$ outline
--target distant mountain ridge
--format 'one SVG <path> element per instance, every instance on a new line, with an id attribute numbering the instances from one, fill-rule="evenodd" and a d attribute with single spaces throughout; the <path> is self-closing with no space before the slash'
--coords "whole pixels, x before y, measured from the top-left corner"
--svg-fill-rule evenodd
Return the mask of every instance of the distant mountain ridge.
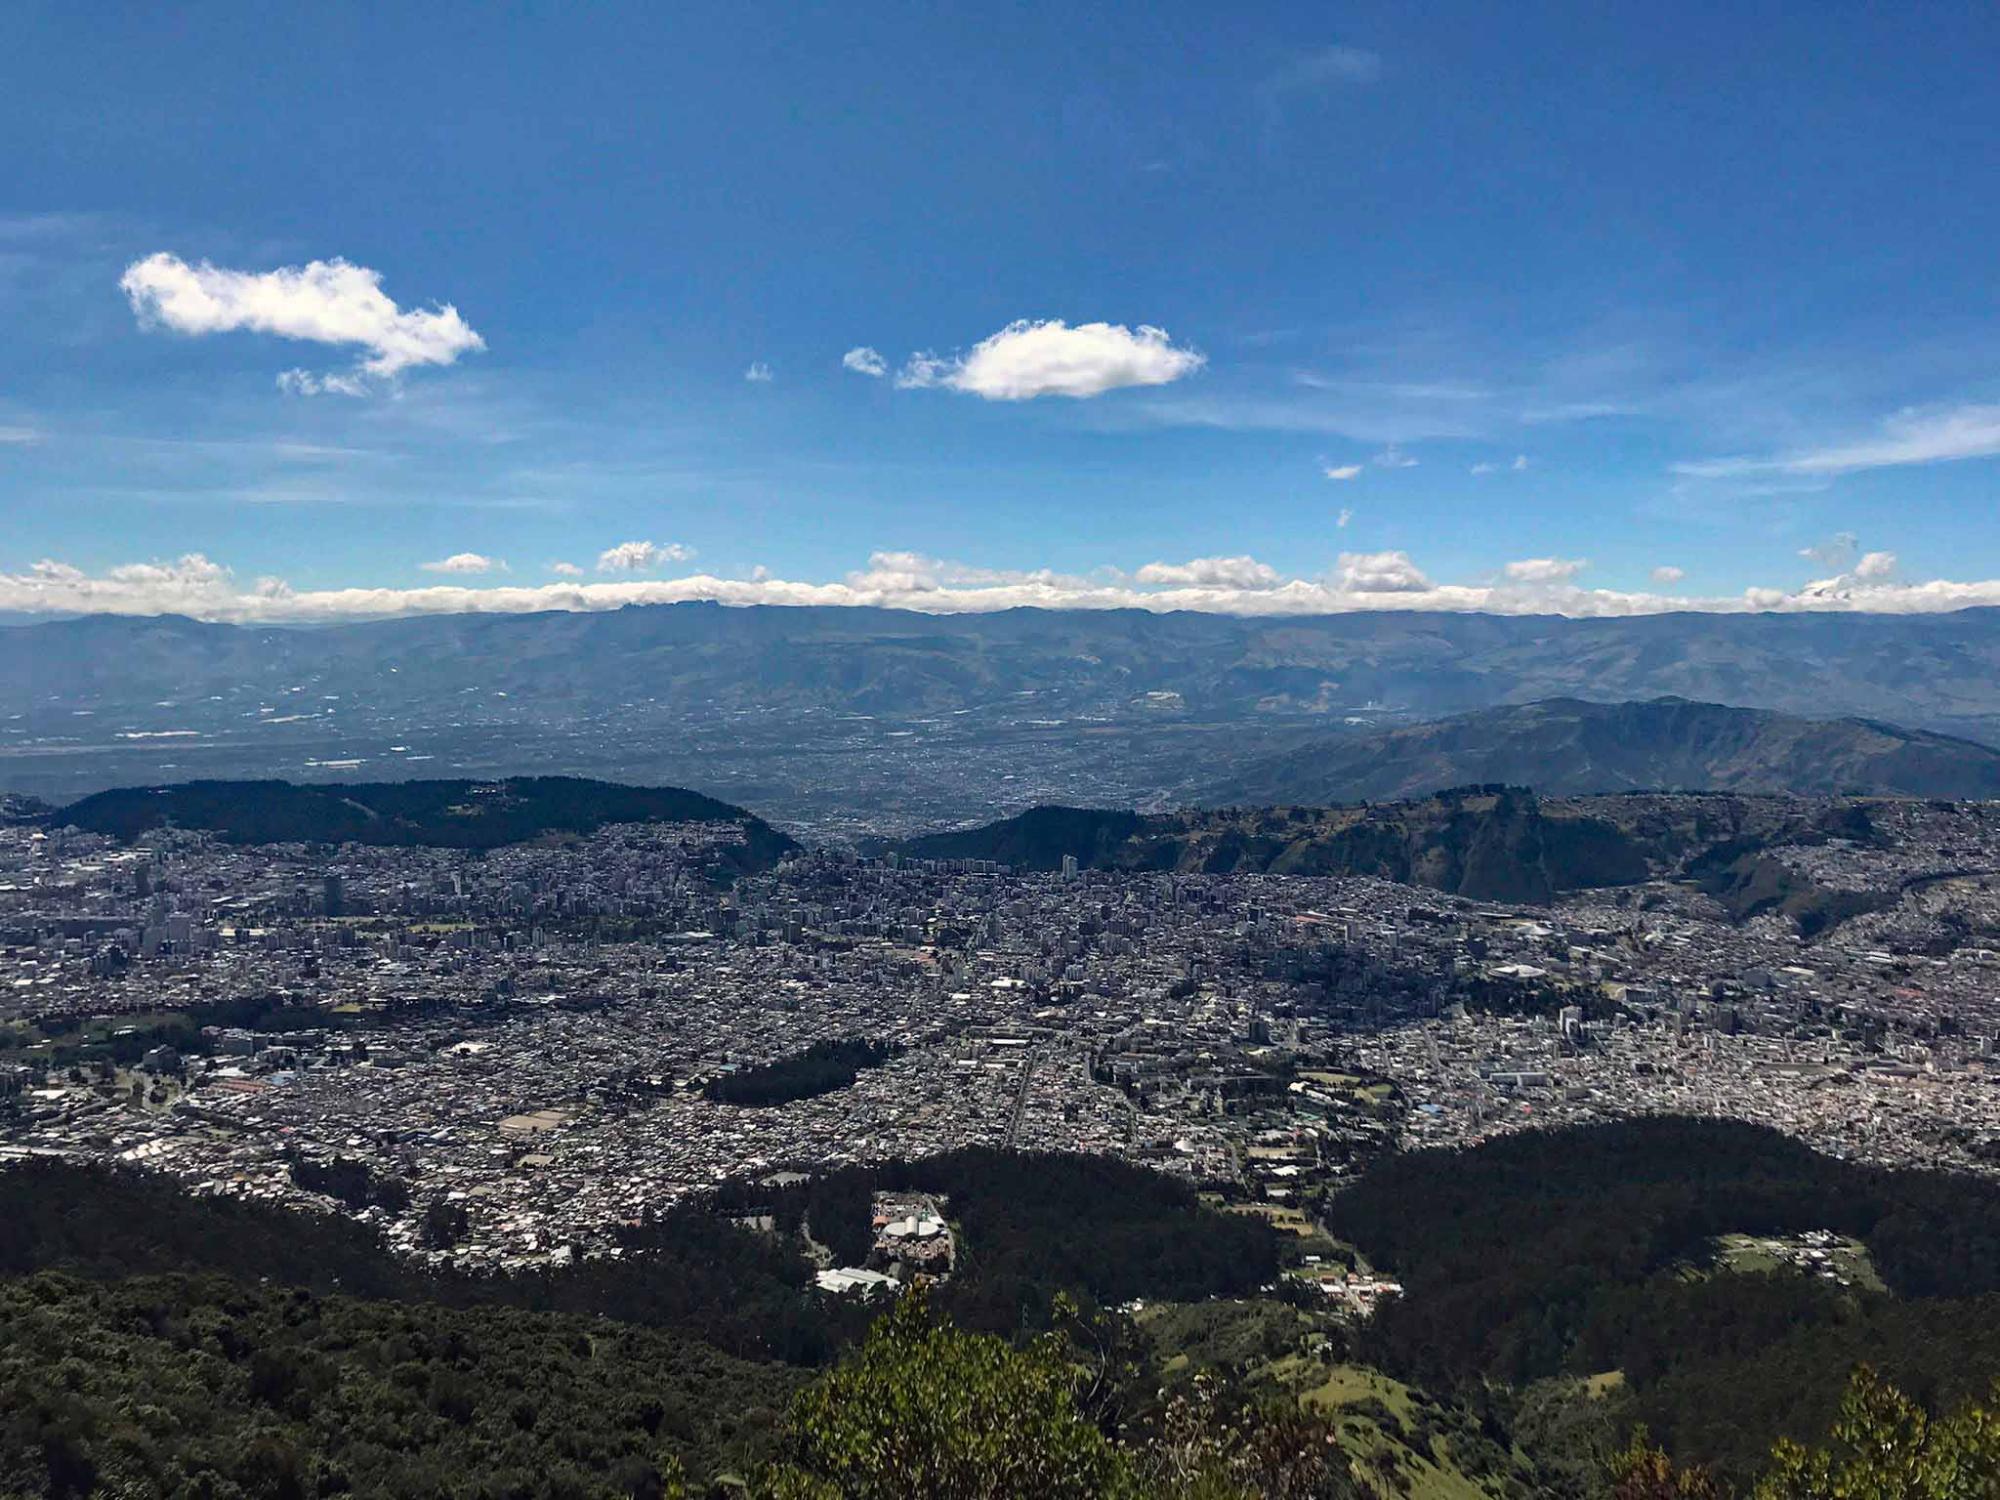
<path id="1" fill-rule="evenodd" d="M 1032 712 L 1322 716 L 1375 703 L 1426 717 L 1581 693 L 1612 700 L 1670 695 L 1805 714 L 1852 714 L 1941 730 L 2000 720 L 2000 610 L 1985 608 L 1930 615 L 1689 613 L 1616 618 L 1394 612 L 1260 619 L 1178 612 L 1017 609 L 986 614 L 939 615 L 875 608 L 791 607 L 682 603 L 594 613 L 462 614 L 313 627 L 235 626 L 167 617 L 95 617 L 0 627 L 0 712 L 146 710 L 162 700 L 236 720 L 247 704 L 363 702 L 375 713 L 435 713 L 452 693 L 507 695 L 515 713 L 567 714 L 630 703 L 640 681 L 647 700 L 690 713 L 743 708 L 890 714 L 953 712 L 1023 695 Z"/>
<path id="2" fill-rule="evenodd" d="M 1814 717 L 1848 715 L 2000 744 L 2000 608 L 1931 615 L 1682 614 L 1616 619 L 1382 612 L 1291 618 L 1030 608 L 962 617 L 882 609 L 686 604 L 586 613 L 456 615 L 289 628 L 98 616 L 0 629 L 0 786 L 60 803 L 102 789 L 202 778 L 586 775 L 623 783 L 704 787 L 797 826 L 906 835 L 1019 807 L 1009 790 L 1032 785 L 1044 801 L 1132 808 L 1200 801 L 1242 767 L 1313 738 L 1550 699 L 1647 700 L 1664 695 Z M 1428 786 L 1518 777 L 1470 772 L 1434 776 Z"/>
<path id="3" fill-rule="evenodd" d="M 1976 799 L 2000 798 L 2000 749 L 1967 740 L 1858 718 L 1818 719 L 1662 696 L 1649 701 L 1604 703 L 1562 698 L 1491 709 L 1360 736 L 1329 737 L 1238 768 L 1198 798 L 1208 805 L 1400 800 L 1457 785 L 1492 783 L 1527 786 L 1549 795 L 1583 795 L 1630 790 L 1689 790 L 1810 795 L 1859 794 Z"/>
<path id="4" fill-rule="evenodd" d="M 798 846 L 793 840 L 744 809 L 680 788 L 627 786 L 571 777 L 522 777 L 496 781 L 438 780 L 389 783 L 299 785 L 281 781 L 202 781 L 105 791 L 41 816 L 44 821 L 128 839 L 165 826 L 213 832 L 239 843 L 313 842 L 489 849 L 555 834 L 587 834 L 609 824 L 657 822 L 737 823 L 746 830 L 741 863 L 763 869 Z"/>

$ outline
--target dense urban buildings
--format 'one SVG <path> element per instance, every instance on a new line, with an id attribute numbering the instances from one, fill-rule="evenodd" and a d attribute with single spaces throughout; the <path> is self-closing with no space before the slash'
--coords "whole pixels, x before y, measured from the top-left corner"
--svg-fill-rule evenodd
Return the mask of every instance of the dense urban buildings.
<path id="1" fill-rule="evenodd" d="M 1980 804 L 1874 803 L 1868 845 L 1822 840 L 1770 852 L 1829 887 L 1876 893 L 1873 908 L 1809 939 L 1776 911 L 1735 923 L 1711 897 L 1670 881 L 1565 896 L 1548 906 L 1495 906 L 1374 879 L 1091 871 L 1017 872 L 995 864 L 800 850 L 763 872 L 717 881 L 717 855 L 742 834 L 732 823 L 638 824 L 495 850 L 232 844 L 189 831 L 154 831 L 129 844 L 55 825 L 0 828 L 0 1155 L 50 1153 L 144 1164 L 201 1191 L 299 1200 L 379 1220 L 394 1245 L 476 1266 L 557 1263 L 609 1249 L 617 1228 L 739 1181 L 983 1144 L 1112 1154 L 1159 1167 L 1282 1220 L 1387 1148 L 1473 1142 L 1519 1128 L 1661 1111 L 1765 1121 L 1839 1157 L 2000 1170 L 2000 861 L 2000 827 Z"/>

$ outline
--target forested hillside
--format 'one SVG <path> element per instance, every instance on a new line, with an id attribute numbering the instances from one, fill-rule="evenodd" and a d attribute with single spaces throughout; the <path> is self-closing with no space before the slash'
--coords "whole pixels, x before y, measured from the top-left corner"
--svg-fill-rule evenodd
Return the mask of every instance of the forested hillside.
<path id="1" fill-rule="evenodd" d="M 1773 1131 L 1734 1122 L 1650 1118 L 1591 1128 L 1512 1134 L 1472 1150 L 1388 1157 L 1330 1207 L 1331 1226 L 1403 1277 L 1409 1294 L 1382 1312 L 1363 1343 L 1369 1356 L 1408 1378 L 1450 1386 L 1490 1379 L 1513 1385 L 1619 1370 L 1634 1409 L 1677 1452 L 1746 1478 L 1779 1435 L 1823 1435 L 1854 1363 L 1872 1362 L 1905 1388 L 1942 1404 L 1981 1395 L 2000 1374 L 2000 1184 L 1945 1174 L 1885 1171 L 1826 1158 Z M 1793 1234 L 1824 1229 L 1864 1245 L 1888 1292 L 1789 1273 L 1719 1275 L 1712 1252 L 1717 1236 Z"/>
<path id="2" fill-rule="evenodd" d="M 613 823 L 681 822 L 738 824 L 745 832 L 739 863 L 764 868 L 797 845 L 742 808 L 678 788 L 629 786 L 570 777 L 519 777 L 490 782 L 459 780 L 307 785 L 278 781 L 201 781 L 100 792 L 45 815 L 47 821 L 129 840 L 148 830 L 166 826 L 214 832 L 236 843 L 344 843 L 488 849 L 557 834 L 587 834 Z"/>
<path id="3" fill-rule="evenodd" d="M 518 1493 L 656 1495 L 683 1469 L 702 1477 L 747 1467 L 767 1451 L 782 1411 L 805 1377 L 790 1366 L 736 1360 L 695 1339 L 598 1317 L 322 1295 L 247 1279 L 142 1277 L 107 1283 L 46 1274 L 0 1283 L 0 1468 L 11 1496 L 40 1469 L 48 1494 L 428 1495 Z"/>
<path id="4" fill-rule="evenodd" d="M 1760 1500 L 1830 1495 L 1807 1482 L 1980 1397 L 2000 1372 L 2000 1184 L 1839 1163 L 1766 1130 L 1724 1122 L 1662 1119 L 1507 1137 L 1470 1151 L 1388 1156 L 1328 1206 L 1327 1226 L 1407 1285 L 1370 1325 L 1343 1325 L 1305 1288 L 1281 1286 L 1287 1251 L 1264 1224 L 1203 1202 L 1184 1184 L 1123 1162 L 985 1150 L 724 1188 L 712 1211 L 687 1209 L 632 1228 L 621 1256 L 528 1275 L 464 1277 L 392 1257 L 355 1220 L 185 1194 L 164 1178 L 36 1160 L 0 1169 L 0 1458 L 17 1494 L 666 1496 L 737 1473 L 758 1497 L 1067 1494 L 1174 1500 L 1450 1495 L 1620 1500 L 1757 1492 Z M 866 1255 L 872 1198 L 880 1190 L 936 1194 L 963 1248 L 954 1277 L 881 1325 L 874 1306 L 811 1291 L 806 1232 L 846 1264 Z M 1858 1280 L 1747 1268 L 1720 1253 L 1721 1235 L 1835 1234 L 1873 1269 Z M 1970 1407 L 1922 1439 L 1964 1473 L 2000 1475 Z M 1879 1384 L 1848 1384 L 1865 1363 L 1917 1403 Z M 1985 1489 L 1884 1491 L 1925 1500 Z M 1835 1449 L 1771 1454 L 1784 1438 Z"/>
<path id="5" fill-rule="evenodd" d="M 908 840 L 897 847 L 911 858 L 988 859 L 1030 870 L 1056 870 L 1069 855 L 1083 868 L 1128 871 L 1369 876 L 1485 900 L 1545 902 L 1561 891 L 1619 885 L 1677 873 L 1709 879 L 1737 915 L 1810 895 L 1796 878 L 1757 865 L 1763 847 L 1777 841 L 1870 836 L 1863 803 L 1729 795 L 1543 798 L 1524 788 L 1488 784 L 1454 787 L 1434 796 L 1383 804 L 1227 807 L 1148 814 L 1044 806 L 996 823 Z M 1743 872 L 1753 870 L 1783 888 L 1750 892 Z"/>

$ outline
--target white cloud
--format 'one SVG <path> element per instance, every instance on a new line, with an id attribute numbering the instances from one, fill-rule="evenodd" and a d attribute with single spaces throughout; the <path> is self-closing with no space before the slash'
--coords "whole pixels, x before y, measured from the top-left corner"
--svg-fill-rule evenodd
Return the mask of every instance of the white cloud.
<path id="1" fill-rule="evenodd" d="M 23 574 L 0 574 L 0 608 L 59 612 L 141 614 L 183 613 L 202 618 L 225 618 L 263 602 L 263 595 L 238 595 L 228 570 L 199 553 L 189 553 L 175 560 L 128 564 L 112 568 L 101 575 L 90 575 L 71 565 L 47 558 L 36 562 Z"/>
<path id="2" fill-rule="evenodd" d="M 1887 579 L 1896 572 L 1898 563 L 1897 554 L 1887 551 L 1871 551 L 1860 557 L 1852 570 L 1854 578 L 1871 581 Z"/>
<path id="3" fill-rule="evenodd" d="M 1651 578 L 1654 583 L 1663 586 L 1670 586 L 1680 583 L 1685 577 L 1685 570 L 1677 566 L 1669 565 L 1662 565 L 1651 569 Z"/>
<path id="4" fill-rule="evenodd" d="M 1468 472 L 1476 476 L 1495 474 L 1502 470 L 1503 465 L 1495 461 L 1481 461 L 1471 465 Z M 1510 472 L 1525 472 L 1529 467 L 1529 460 L 1525 454 L 1519 454 L 1510 462 L 1503 466 Z"/>
<path id="5" fill-rule="evenodd" d="M 649 540 L 636 540 L 617 544 L 600 552 L 596 565 L 598 572 L 633 572 L 649 570 L 667 563 L 686 561 L 695 555 L 693 549 L 678 543 L 659 544 Z"/>
<path id="6" fill-rule="evenodd" d="M 0 425 L 0 445 L 26 445 L 40 441 L 41 434 L 37 429 L 23 425 Z"/>
<path id="7" fill-rule="evenodd" d="M 1530 466 L 1530 460 L 1526 454 L 1517 454 L 1509 467 L 1515 472 L 1525 472 Z"/>
<path id="8" fill-rule="evenodd" d="M 1344 529 L 1349 525 L 1354 513 L 1351 508 L 1343 507 L 1338 513 L 1335 524 L 1337 529 Z"/>
<path id="9" fill-rule="evenodd" d="M 203 262 L 192 264 L 164 251 L 130 264 L 119 281 L 142 325 L 198 336 L 244 330 L 322 344 L 359 346 L 363 357 L 351 375 L 315 376 L 303 371 L 286 372 L 280 383 L 298 394 L 352 394 L 367 378 L 389 378 L 416 366 L 451 366 L 461 355 L 485 348 L 484 341 L 448 303 L 429 309 L 402 309 L 381 290 L 381 273 L 337 258 L 266 272 L 235 271 Z"/>
<path id="10" fill-rule="evenodd" d="M 120 565 L 109 569 L 106 578 L 115 583 L 147 587 L 184 588 L 193 591 L 201 591 L 226 582 L 229 576 L 226 568 L 197 553 L 192 553 L 170 562 L 158 561 Z M 65 568 L 66 576 L 81 577 L 77 569 Z"/>
<path id="11" fill-rule="evenodd" d="M 1363 473 L 1363 466 L 1358 463 L 1323 468 L 1326 479 L 1342 482 L 1348 482 L 1356 479 Z"/>
<path id="12" fill-rule="evenodd" d="M 878 551 L 870 555 L 867 569 L 847 574 L 848 586 L 865 593 L 881 592 L 902 595 L 928 595 L 944 588 L 941 573 L 946 566 L 942 561 L 907 551 Z"/>
<path id="13" fill-rule="evenodd" d="M 2000 405 L 1965 404 L 1956 407 L 1905 410 L 1886 420 L 1873 437 L 1772 457 L 1737 457 L 1675 464 L 1675 472 L 1702 478 L 1726 478 L 1769 473 L 1830 477 L 1879 468 L 1921 465 L 2000 455 Z"/>
<path id="14" fill-rule="evenodd" d="M 1418 465 L 1419 460 L 1404 453 L 1397 446 L 1392 445 L 1376 455 L 1371 461 L 1378 467 L 1393 469 L 1411 468 Z"/>
<path id="15" fill-rule="evenodd" d="M 1134 576 L 1140 584 L 1190 588 L 1214 588 L 1257 591 L 1275 588 L 1283 579 L 1274 568 L 1245 556 L 1197 558 L 1183 564 L 1149 563 L 1138 569 Z"/>
<path id="16" fill-rule="evenodd" d="M 1341 553 L 1333 577 L 1337 587 L 1344 592 L 1362 594 L 1406 594 L 1427 591 L 1433 588 L 1431 581 L 1402 550 L 1393 550 L 1374 553 Z"/>
<path id="17" fill-rule="evenodd" d="M 1142 585 L 1111 570 L 1087 576 L 980 568 L 904 552 L 879 552 L 868 570 L 836 583 L 770 577 L 724 578 L 700 573 L 682 578 L 471 586 L 453 581 L 412 588 L 293 589 L 280 579 L 260 578 L 246 586 L 204 555 L 124 565 L 94 576 L 61 561 L 43 560 L 16 574 L 0 573 L 0 610 L 56 613 L 179 614 L 215 621 L 296 623 L 440 613 L 610 610 L 626 606 L 704 600 L 733 605 L 892 606 L 939 614 L 1030 608 L 1186 610 L 1280 618 L 1364 610 L 1475 611 L 1605 617 L 1687 610 L 1728 613 L 1753 610 L 1935 613 L 1976 606 L 2000 606 L 2000 580 L 1905 582 L 1853 573 L 1792 589 L 1752 588 L 1737 596 L 1703 598 L 1582 588 L 1570 584 L 1477 586 L 1434 583 L 1402 551 L 1341 554 L 1338 566 L 1323 579 L 1284 578 L 1271 587 L 1258 575 L 1253 587 Z"/>
<path id="18" fill-rule="evenodd" d="M 858 346 L 847 351 L 842 357 L 842 365 L 847 370 L 874 378 L 880 378 L 887 374 L 888 366 L 886 359 L 874 348 L 866 346 Z"/>
<path id="19" fill-rule="evenodd" d="M 425 571 L 448 574 L 467 575 L 485 574 L 497 570 L 505 570 L 505 562 L 484 555 L 468 551 L 454 554 L 439 560 L 423 563 L 419 566 Z"/>
<path id="20" fill-rule="evenodd" d="M 565 561 L 556 561 L 549 564 L 549 571 L 561 577 L 572 578 L 583 576 L 585 570 L 578 565 Z"/>
<path id="21" fill-rule="evenodd" d="M 749 365 L 744 374 L 744 379 L 751 383 L 771 383 L 775 378 L 771 365 L 762 361 L 756 361 Z"/>
<path id="22" fill-rule="evenodd" d="M 1567 582 L 1588 567 L 1587 560 L 1549 557 L 1519 560 L 1507 563 L 1503 572 L 1509 580 L 1519 583 L 1540 584 Z"/>
<path id="23" fill-rule="evenodd" d="M 980 342 L 964 357 L 948 359 L 925 353 L 910 357 L 895 380 L 903 388 L 941 387 L 976 395 L 987 400 L 1025 400 L 1052 395 L 1084 399 L 1118 388 L 1165 385 L 1195 372 L 1205 364 L 1205 355 L 1173 344 L 1165 330 L 1143 325 L 1136 329 L 1100 322 L 1069 326 L 1061 320 L 1033 321 L 1019 320 Z"/>
<path id="24" fill-rule="evenodd" d="M 1496 473 L 1499 465 L 1486 461 L 1480 461 L 1469 466 L 1468 472 L 1475 476 L 1484 476 Z"/>

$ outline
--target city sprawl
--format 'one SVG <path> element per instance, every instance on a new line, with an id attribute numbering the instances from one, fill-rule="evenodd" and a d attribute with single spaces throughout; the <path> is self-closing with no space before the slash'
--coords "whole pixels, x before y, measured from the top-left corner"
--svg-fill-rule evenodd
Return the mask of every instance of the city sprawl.
<path id="1" fill-rule="evenodd" d="M 1710 897 L 1668 881 L 1574 894 L 1545 907 L 1502 907 L 1374 879 L 1101 871 L 1017 872 L 992 863 L 796 852 L 764 873 L 714 879 L 716 851 L 742 833 L 730 823 L 616 825 L 590 836 L 489 850 L 242 844 L 160 830 L 129 844 L 63 827 L 0 827 L 0 1157 L 39 1153 L 140 1164 L 205 1191 L 341 1206 L 380 1224 L 393 1245 L 475 1266 L 519 1266 L 615 1252 L 617 1230 L 734 1181 L 983 1145 L 1114 1154 L 1171 1171 L 1280 1222 L 1387 1149 L 1470 1144 L 1499 1132 L 1662 1111 L 1763 1121 L 1838 1157 L 2000 1170 L 2000 823 L 1985 804 L 1873 802 L 1870 846 L 1828 840 L 1772 851 L 1823 886 L 1891 897 L 1809 940 L 1775 911 L 1734 924 Z M 749 1106 L 715 1085 L 815 1048 L 861 1042 L 874 1048 L 847 1085 Z"/>

